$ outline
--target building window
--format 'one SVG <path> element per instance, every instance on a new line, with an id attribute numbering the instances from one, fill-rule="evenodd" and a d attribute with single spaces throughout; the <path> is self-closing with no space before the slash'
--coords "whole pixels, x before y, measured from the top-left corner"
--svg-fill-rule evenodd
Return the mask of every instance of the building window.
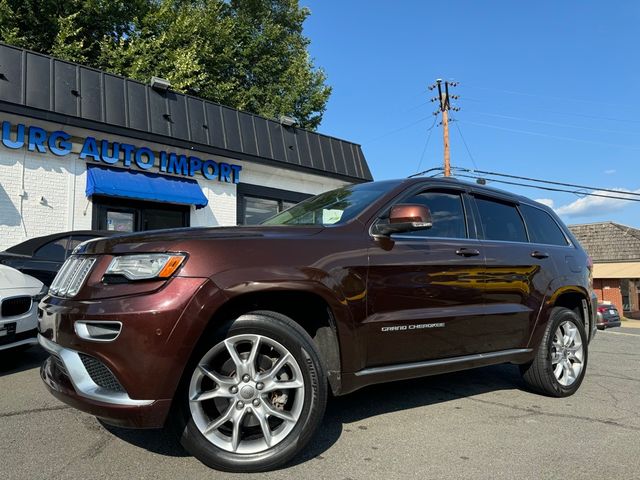
<path id="1" fill-rule="evenodd" d="M 247 196 L 244 197 L 245 209 L 243 223 L 247 225 L 256 225 L 282 211 L 283 209 L 281 201 L 270 199 Z"/>
<path id="2" fill-rule="evenodd" d="M 124 233 L 129 232 L 185 227 L 190 226 L 190 206 L 174 204 L 142 201 L 113 197 L 95 196 L 91 199 L 94 206 L 93 229 L 115 231 Z"/>
<path id="3" fill-rule="evenodd" d="M 241 225 L 255 225 L 259 224 L 278 213 L 291 207 L 311 196 L 302 193 L 247 184 L 239 184 L 238 188 L 237 223 Z"/>

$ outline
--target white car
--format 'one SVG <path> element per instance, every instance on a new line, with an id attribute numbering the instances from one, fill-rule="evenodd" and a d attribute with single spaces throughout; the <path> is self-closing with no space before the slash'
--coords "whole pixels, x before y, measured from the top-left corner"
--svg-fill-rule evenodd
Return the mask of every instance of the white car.
<path id="1" fill-rule="evenodd" d="M 0 264 L 0 351 L 17 348 L 26 348 L 37 343 L 37 306 L 39 302 L 47 292 L 47 287 L 40 281 L 13 268 Z"/>

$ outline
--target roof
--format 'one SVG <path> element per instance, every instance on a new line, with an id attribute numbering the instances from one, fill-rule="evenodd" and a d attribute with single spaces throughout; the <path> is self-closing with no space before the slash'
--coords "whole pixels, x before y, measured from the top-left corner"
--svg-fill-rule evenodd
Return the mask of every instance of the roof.
<path id="1" fill-rule="evenodd" d="M 571 225 L 569 227 L 573 234 L 591 257 L 595 263 L 628 262 L 640 262 L 640 229 L 612 222 L 600 222 L 596 223 Z"/>
<path id="2" fill-rule="evenodd" d="M 360 145 L 300 128 L 284 126 L 277 121 L 234 109 L 192 96 L 169 91 L 165 92 L 154 90 L 147 84 L 9 45 L 0 43 L 0 64 L 2 68 L 0 86 L 0 109 L 6 112 L 169 145 L 206 152 L 212 154 L 331 176 L 353 182 L 370 181 L 372 177 Z"/>

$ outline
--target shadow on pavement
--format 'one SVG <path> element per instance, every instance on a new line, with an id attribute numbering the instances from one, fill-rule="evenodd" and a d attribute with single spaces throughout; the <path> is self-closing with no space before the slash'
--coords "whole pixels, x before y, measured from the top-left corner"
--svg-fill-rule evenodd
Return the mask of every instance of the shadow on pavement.
<path id="1" fill-rule="evenodd" d="M 293 460 L 288 466 L 300 464 L 320 456 L 338 441 L 344 430 L 349 431 L 351 423 L 397 411 L 432 405 L 457 399 L 505 389 L 526 389 L 516 366 L 510 365 L 497 365 L 467 371 L 371 386 L 342 397 L 330 398 L 324 420 L 316 435 L 300 455 Z M 188 456 L 170 430 L 129 430 L 102 424 L 108 431 L 122 440 L 155 453 L 170 456 Z M 360 424 L 359 429 L 367 429 Z"/>
<path id="2" fill-rule="evenodd" d="M 109 425 L 100 420 L 97 421 L 108 431 L 115 436 L 124 441 L 138 447 L 157 454 L 173 457 L 185 457 L 189 455 L 182 447 L 171 430 L 167 428 L 163 429 L 127 429 Z"/>
<path id="3" fill-rule="evenodd" d="M 33 346 L 26 350 L 16 349 L 0 351 L 0 376 L 16 373 L 40 367 L 48 355 L 43 349 L 38 346 Z"/>
<path id="4" fill-rule="evenodd" d="M 345 429 L 349 432 L 351 423 L 397 411 L 432 405 L 494 391 L 512 389 L 526 389 L 518 370 L 517 366 L 505 364 L 459 372 L 371 386 L 342 397 L 331 398 L 328 403 L 325 418 L 315 437 L 301 454 L 290 465 L 302 463 L 317 457 L 330 448 L 339 438 Z M 359 429 L 366 429 L 366 426 L 360 425 Z"/>

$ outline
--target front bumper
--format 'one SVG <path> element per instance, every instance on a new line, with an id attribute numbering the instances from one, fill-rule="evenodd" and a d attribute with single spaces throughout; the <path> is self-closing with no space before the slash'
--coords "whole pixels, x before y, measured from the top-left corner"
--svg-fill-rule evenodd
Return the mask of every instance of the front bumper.
<path id="1" fill-rule="evenodd" d="M 213 307 L 220 292 L 209 280 L 176 277 L 160 290 L 146 294 L 95 300 L 81 300 L 47 297 L 41 303 L 38 343 L 52 355 L 41 368 L 42 379 L 53 395 L 67 404 L 103 419 L 108 423 L 127 427 L 150 428 L 163 426 L 185 365 L 194 346 L 211 317 L 211 310 L 206 309 L 204 305 Z M 114 340 L 104 341 L 85 339 L 78 334 L 77 324 L 85 322 L 117 322 L 123 327 Z"/>
<path id="2" fill-rule="evenodd" d="M 171 405 L 171 400 L 143 400 L 131 399 L 126 392 L 107 389 L 96 384 L 87 370 L 81 359 L 79 352 L 64 348 L 38 334 L 38 343 L 51 355 L 44 363 L 41 368 L 41 377 L 50 392 L 61 401 L 75 408 L 103 419 L 109 423 L 120 426 L 139 428 L 153 428 L 162 426 Z"/>

